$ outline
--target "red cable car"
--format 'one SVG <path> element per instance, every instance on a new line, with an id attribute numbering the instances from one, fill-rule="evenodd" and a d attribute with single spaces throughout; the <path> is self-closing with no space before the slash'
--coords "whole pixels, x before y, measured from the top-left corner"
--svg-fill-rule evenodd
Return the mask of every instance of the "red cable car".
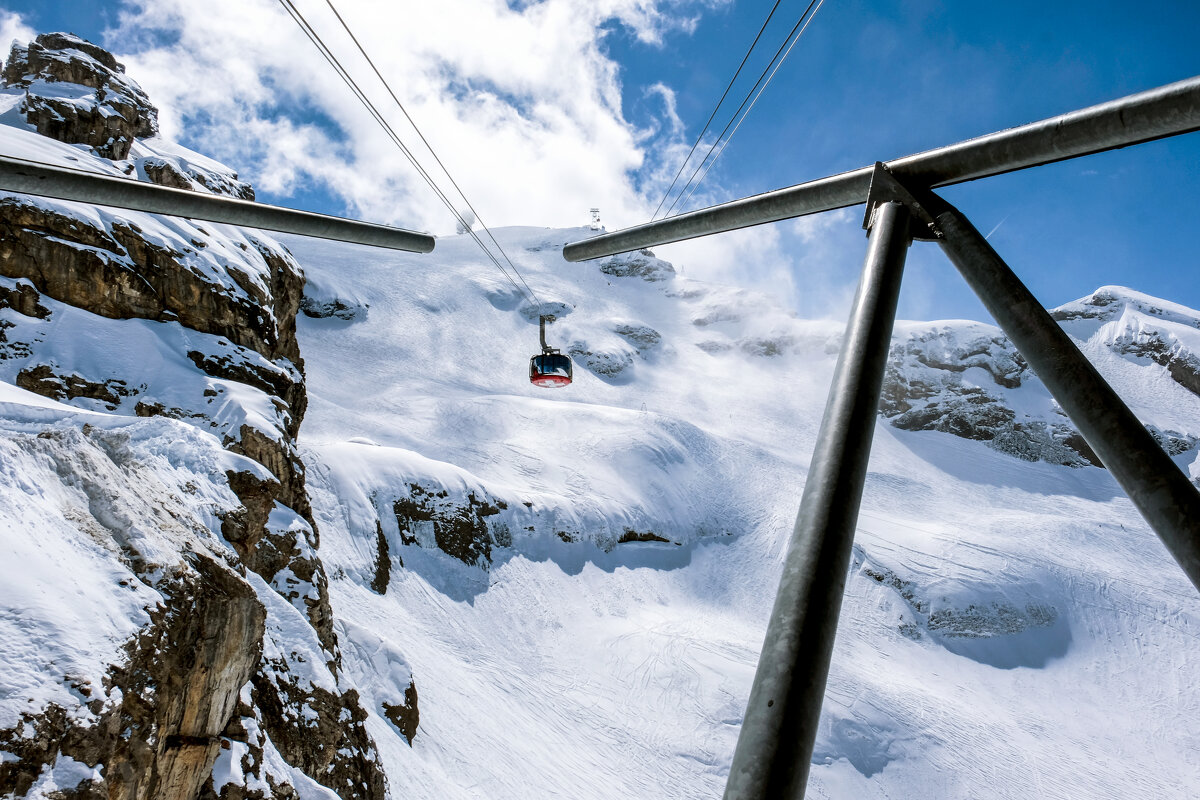
<path id="1" fill-rule="evenodd" d="M 550 388 L 569 385 L 572 381 L 573 373 L 572 359 L 547 345 L 545 334 L 545 328 L 547 320 L 553 321 L 555 317 L 548 315 L 542 315 L 539 319 L 542 354 L 531 357 L 529 369 L 530 380 L 533 385 Z"/>

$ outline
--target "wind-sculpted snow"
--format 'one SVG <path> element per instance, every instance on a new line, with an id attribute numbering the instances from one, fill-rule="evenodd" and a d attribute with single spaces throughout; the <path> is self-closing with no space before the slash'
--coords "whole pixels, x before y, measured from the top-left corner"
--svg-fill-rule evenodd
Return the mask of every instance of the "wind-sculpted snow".
<path id="1" fill-rule="evenodd" d="M 916 642 L 927 636 L 953 653 L 999 668 L 1044 667 L 1051 659 L 1064 657 L 1070 644 L 1070 630 L 1054 602 L 1059 592 L 1035 585 L 1003 584 L 988 580 L 960 580 L 944 577 L 901 577 L 894 569 L 876 562 L 860 546 L 854 563 L 857 573 L 895 591 L 907 607 L 891 604 L 898 618 L 897 631 Z"/>

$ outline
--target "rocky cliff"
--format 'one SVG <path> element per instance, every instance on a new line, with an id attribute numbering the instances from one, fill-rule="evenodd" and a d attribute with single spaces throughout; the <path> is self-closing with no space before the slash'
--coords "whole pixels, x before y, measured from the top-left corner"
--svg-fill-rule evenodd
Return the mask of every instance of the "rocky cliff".
<path id="1" fill-rule="evenodd" d="M 938 431 L 983 442 L 993 449 L 1024 460 L 1078 467 L 1103 465 L 1005 335 L 992 325 L 958 321 L 944 324 L 899 323 L 895 331 L 879 413 L 896 428 L 912 431 Z M 1051 310 L 1051 314 L 1110 379 L 1118 379 L 1118 390 L 1137 412 L 1147 412 L 1155 400 L 1154 388 L 1163 380 L 1200 396 L 1200 318 L 1191 310 L 1121 287 L 1102 287 L 1084 298 Z M 1195 456 L 1200 441 L 1194 435 L 1158 425 L 1151 414 L 1141 413 L 1150 431 L 1172 457 Z M 1145 369 L 1146 374 L 1138 380 L 1125 380 L 1131 369 Z"/>
<path id="2" fill-rule="evenodd" d="M 284 247 L 269 237 L 230 227 L 3 193 L 0 209 L 0 380 L 85 410 L 132 418 L 169 417 L 214 437 L 234 457 L 227 466 L 190 482 L 216 484 L 235 501 L 218 504 L 194 527 L 206 550 L 184 536 L 153 559 L 126 543 L 114 545 L 132 580 L 154 593 L 143 625 L 125 637 L 120 656 L 72 703 L 29 704 L 1 734 L 0 794 L 25 796 L 67 762 L 81 765 L 88 779 L 60 788 L 63 797 L 292 797 L 303 783 L 330 788 L 343 798 L 381 798 L 386 788 L 358 695 L 341 677 L 341 653 L 296 438 L 308 404 L 295 324 L 304 286 L 304 273 Z M 253 199 L 253 190 L 230 169 L 157 137 L 156 109 L 109 52 L 69 34 L 48 34 L 13 48 L 4 69 L 5 139 L 10 152 L 34 147 L 69 166 L 187 189 Z M 121 520 L 109 521 L 92 509 L 79 524 L 99 524 L 105 541 L 127 539 Z M 297 642 L 296 613 L 310 632 L 307 646 Z"/>

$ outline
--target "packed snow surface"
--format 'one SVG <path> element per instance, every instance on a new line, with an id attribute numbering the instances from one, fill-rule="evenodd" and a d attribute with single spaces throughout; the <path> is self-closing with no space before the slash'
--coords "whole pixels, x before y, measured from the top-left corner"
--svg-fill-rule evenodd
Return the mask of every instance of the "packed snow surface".
<path id="1" fill-rule="evenodd" d="M 541 302 L 541 309 L 482 259 L 467 236 L 440 239 L 432 255 L 407 255 L 297 238 L 285 240 L 308 274 L 307 307 L 323 316 L 302 319 L 299 330 L 311 397 L 301 440 L 337 617 L 386 639 L 395 654 L 347 646 L 347 668 L 369 698 L 389 690 L 391 662 L 410 666 L 420 692 L 421 727 L 411 748 L 376 711 L 370 721 L 396 797 L 483 798 L 716 797 L 723 787 L 835 361 L 840 325 L 795 319 L 762 296 L 684 279 L 646 253 L 572 265 L 561 259 L 561 245 L 589 231 L 513 228 L 496 234 Z M 1105 470 L 1025 461 L 944 432 L 899 430 L 879 421 L 810 783 L 810 797 L 1192 797 L 1200 779 L 1200 707 L 1194 666 L 1200 662 L 1200 598 Z M 1194 340 L 1198 313 L 1115 288 L 1114 319 L 1079 318 L 1063 324 L 1148 422 L 1187 438 L 1200 435 L 1198 399 L 1155 361 L 1108 346 L 1123 331 L 1154 324 Z M 413 483 L 507 502 L 512 540 L 487 559 L 468 565 L 421 542 L 402 544 L 388 503 Z M 526 362 L 537 351 L 538 312 L 555 314 L 549 342 L 574 356 L 576 382 L 563 390 L 531 387 Z M 390 582 L 384 596 L 368 589 L 381 535 L 393 543 Z M 1012 394 L 1021 414 L 1057 413 L 1038 382 Z M 901 323 L 898 338 L 921 326 L 999 338 L 999 331 L 978 323 Z M 964 379 L 995 385 L 982 368 Z M 658 540 L 619 540 L 629 530 Z M 1177 459 L 1194 470 L 1194 448 Z"/>

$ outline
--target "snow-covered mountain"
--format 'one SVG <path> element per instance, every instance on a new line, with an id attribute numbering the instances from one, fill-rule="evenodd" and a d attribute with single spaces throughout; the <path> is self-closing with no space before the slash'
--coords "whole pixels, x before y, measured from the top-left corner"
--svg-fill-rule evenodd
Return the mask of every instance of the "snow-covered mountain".
<path id="1" fill-rule="evenodd" d="M 722 791 L 840 340 L 841 324 L 797 319 L 760 294 L 688 280 L 648 252 L 568 265 L 560 247 L 592 231 L 513 228 L 494 232 L 555 321 L 548 337 L 576 360 L 576 383 L 557 391 L 532 388 L 524 374 L 537 345 L 538 308 L 484 260 L 466 235 L 440 239 L 432 255 L 411 255 L 12 195 L 0 196 L 0 692 L 0 795 L 26 797 L 572 797 L 714 797 Z M 809 797 L 1191 797 L 1200 781 L 1200 700 L 1193 685 L 1200 646 L 1200 598 L 1002 333 L 983 322 L 898 323 L 810 785 Z M 5 154 L 244 197 L 250 190 L 230 169 L 147 134 L 148 101 L 135 105 L 128 149 L 118 153 L 91 120 L 129 109 L 106 102 L 106 82 L 120 78 L 120 98 L 137 97 L 133 83 L 88 44 L 58 36 L 10 57 L 0 147 Z M 1119 287 L 1106 287 L 1052 312 L 1191 477 L 1200 480 L 1200 313 Z M 69 97 L 75 121 L 41 133 L 38 97 Z"/>
<path id="2" fill-rule="evenodd" d="M 761 296 L 685 280 L 644 254 L 573 266 L 558 258 L 557 245 L 589 232 L 507 229 L 500 240 L 542 300 L 560 313 L 550 338 L 581 357 L 575 385 L 551 394 L 520 380 L 537 340 L 533 309 L 460 238 L 440 240 L 433 256 L 386 255 L 288 238 L 286 242 L 308 273 L 307 295 L 315 305 L 358 309 L 351 317 L 302 318 L 298 331 L 309 375 L 310 409 L 300 436 L 335 607 L 395 635 L 422 687 L 421 730 L 412 748 L 380 751 L 415 796 L 472 797 L 480 785 L 492 796 L 719 796 L 836 356 L 840 325 L 794 319 Z M 1188 796 L 1196 782 L 1197 700 L 1187 664 L 1197 656 L 1195 592 L 1000 331 L 980 322 L 898 324 L 810 794 L 814 796 Z M 1128 344 L 1156 337 L 1182 363 L 1196 354 L 1198 313 L 1108 286 L 1055 312 L 1080 344 L 1170 446 L 1179 466 L 1200 477 L 1196 443 L 1200 398 L 1168 368 Z M 472 548 L 448 541 L 456 527 L 439 518 L 438 506 L 474 511 Z M 385 595 L 368 589 L 383 558 L 391 563 Z M 621 331 L 652 331 L 653 348 L 638 349 Z M 912 423 L 920 409 L 944 426 Z"/>

